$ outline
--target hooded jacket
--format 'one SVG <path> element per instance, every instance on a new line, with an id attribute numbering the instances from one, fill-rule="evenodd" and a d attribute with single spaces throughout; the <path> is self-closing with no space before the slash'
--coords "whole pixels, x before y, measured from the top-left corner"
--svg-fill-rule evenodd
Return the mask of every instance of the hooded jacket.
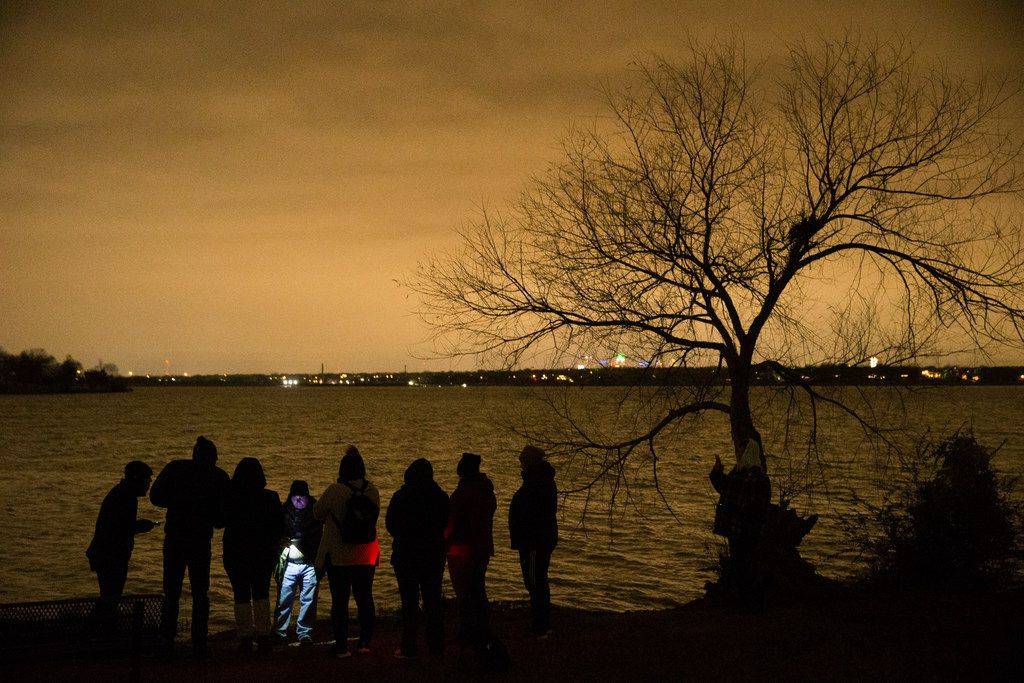
<path id="1" fill-rule="evenodd" d="M 272 564 L 277 556 L 284 527 L 281 502 L 275 491 L 232 483 L 225 501 L 224 521 L 223 554 L 225 563 L 257 562 L 263 565 Z"/>
<path id="2" fill-rule="evenodd" d="M 450 513 L 445 535 L 447 553 L 451 556 L 467 557 L 476 560 L 485 560 L 494 554 L 493 533 L 493 518 L 496 507 L 496 500 L 492 483 L 486 475 L 480 472 L 461 476 L 458 484 L 450 499 Z"/>
<path id="3" fill-rule="evenodd" d="M 127 567 L 134 545 L 134 535 L 151 530 L 154 526 L 152 521 L 137 519 L 138 498 L 128 481 L 122 480 L 111 489 L 102 502 L 96 523 L 94 535 L 86 553 L 92 568 L 112 566 L 117 567 Z"/>
<path id="4" fill-rule="evenodd" d="M 311 563 L 315 560 L 321 540 L 323 524 L 315 518 L 313 512 L 316 501 L 316 497 L 299 493 L 291 493 L 283 506 L 284 524 L 284 535 L 288 538 L 289 542 L 295 546 L 306 560 Z"/>
<path id="5" fill-rule="evenodd" d="M 319 498 L 313 508 L 315 519 L 323 523 L 322 537 L 316 558 L 316 566 L 318 573 L 328 566 L 337 566 L 378 565 L 380 550 L 378 537 L 367 543 L 357 544 L 343 542 L 338 525 L 345 516 L 348 500 L 353 493 L 352 488 L 362 489 L 365 483 L 365 494 L 379 509 L 380 495 L 376 486 L 364 478 L 351 481 L 331 484 Z"/>
<path id="6" fill-rule="evenodd" d="M 443 564 L 445 545 L 444 533 L 449 519 L 449 497 L 433 479 L 433 470 L 428 460 L 418 459 L 407 468 L 404 475 L 404 483 L 393 495 L 387 509 L 385 522 L 388 533 L 393 537 L 391 563 L 397 567 L 423 560 L 436 559 Z"/>
<path id="7" fill-rule="evenodd" d="M 214 528 L 223 528 L 223 498 L 227 491 L 230 481 L 228 475 L 218 466 L 192 460 L 178 459 L 167 464 L 154 481 L 150 493 L 150 499 L 153 505 L 167 509 L 165 531 L 166 537 L 190 541 L 211 540 Z"/>
<path id="8" fill-rule="evenodd" d="M 511 547 L 518 550 L 552 550 L 556 547 L 558 539 L 557 512 L 557 492 L 554 469 L 547 461 L 538 460 L 528 464 L 522 471 L 523 483 L 514 495 L 510 504 L 508 521 Z"/>

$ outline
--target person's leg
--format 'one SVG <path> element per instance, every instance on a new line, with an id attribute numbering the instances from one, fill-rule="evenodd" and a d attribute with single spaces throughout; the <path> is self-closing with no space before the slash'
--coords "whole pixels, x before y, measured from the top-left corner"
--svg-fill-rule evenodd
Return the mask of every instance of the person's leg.
<path id="1" fill-rule="evenodd" d="M 536 600 L 536 551 L 523 549 L 518 550 L 521 572 L 524 586 L 528 592 L 531 608 L 531 626 L 536 622 L 537 605 Z"/>
<path id="2" fill-rule="evenodd" d="M 251 584 L 253 613 L 256 634 L 262 647 L 266 648 L 270 644 L 268 639 L 271 629 L 271 619 L 269 598 L 271 577 L 274 570 L 274 565 L 265 561 L 263 564 L 253 568 Z"/>
<path id="3" fill-rule="evenodd" d="M 251 647 L 254 632 L 251 602 L 252 598 L 250 573 L 246 564 L 236 559 L 232 561 L 225 561 L 224 566 L 232 588 L 233 598 L 233 606 L 236 629 L 236 635 L 242 647 Z"/>
<path id="4" fill-rule="evenodd" d="M 192 644 L 195 651 L 199 653 L 205 653 L 207 644 L 209 612 L 210 608 L 209 597 L 211 562 L 211 544 L 209 539 L 200 539 L 189 544 L 187 560 L 190 587 L 192 598 L 192 617 L 191 628 Z"/>
<path id="5" fill-rule="evenodd" d="M 396 566 L 395 573 L 401 600 L 402 618 L 401 651 L 404 656 L 414 656 L 416 652 L 416 634 L 418 625 L 419 607 L 419 585 L 415 573 L 409 568 L 400 569 Z"/>
<path id="6" fill-rule="evenodd" d="M 354 597 L 356 602 L 360 627 L 359 647 L 369 647 L 372 639 L 375 622 L 375 606 L 373 596 L 373 583 L 375 572 L 375 565 L 358 565 L 350 568 L 353 576 L 352 584 Z"/>
<path id="7" fill-rule="evenodd" d="M 301 579 L 301 589 L 299 598 L 300 606 L 298 618 L 296 624 L 296 635 L 301 640 L 311 638 L 316 619 L 316 608 L 318 588 L 318 581 L 314 565 L 306 564 L 304 565 L 296 565 L 298 574 Z"/>
<path id="8" fill-rule="evenodd" d="M 165 538 L 163 548 L 163 601 L 161 615 L 161 635 L 168 646 L 172 645 L 176 635 L 179 605 L 186 566 L 186 553 L 181 542 L 170 538 Z"/>
<path id="9" fill-rule="evenodd" d="M 534 621 L 533 626 L 536 633 L 543 634 L 550 630 L 550 613 L 551 607 L 550 586 L 548 576 L 551 554 L 551 550 L 539 550 L 535 552 L 534 571 L 534 591 L 536 599 L 531 595 L 531 601 L 534 605 L 533 612 Z"/>
<path id="10" fill-rule="evenodd" d="M 458 618 L 458 628 L 460 652 L 467 647 L 478 648 L 478 642 L 476 630 L 478 609 L 474 575 L 474 564 L 465 557 L 448 557 L 449 574 L 456 597 Z"/>
<path id="11" fill-rule="evenodd" d="M 474 591 L 478 640 L 484 647 L 490 642 L 489 618 L 489 602 L 486 590 L 486 576 L 489 560 L 488 558 L 477 564 L 474 573 Z"/>
<path id="12" fill-rule="evenodd" d="M 111 631 L 116 630 L 118 607 L 126 581 L 127 565 L 104 565 L 95 567 L 100 594 L 96 604 L 96 615 L 102 628 Z"/>
<path id="13" fill-rule="evenodd" d="M 327 571 L 332 599 L 331 620 L 336 642 L 335 647 L 336 652 L 342 653 L 348 651 L 348 606 L 351 583 L 351 578 L 348 571 L 348 567 L 330 566 Z"/>
<path id="14" fill-rule="evenodd" d="M 274 629 L 278 636 L 283 639 L 287 637 L 287 631 L 293 606 L 296 585 L 302 576 L 302 565 L 294 563 L 288 563 L 285 568 L 276 605 Z M 298 623 L 302 622 L 303 611 L 300 610 Z M 299 628 L 297 623 L 297 633 Z"/>
<path id="15" fill-rule="evenodd" d="M 439 655 L 444 652 L 443 604 L 442 597 L 443 564 L 437 567 L 431 568 L 422 577 L 421 587 L 423 598 L 423 610 L 425 615 L 426 631 L 426 639 L 429 652 L 433 655 Z"/>

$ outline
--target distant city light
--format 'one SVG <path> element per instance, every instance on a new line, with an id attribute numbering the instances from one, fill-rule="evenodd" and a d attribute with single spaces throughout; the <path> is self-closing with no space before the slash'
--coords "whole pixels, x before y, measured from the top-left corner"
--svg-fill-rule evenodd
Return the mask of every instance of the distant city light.
<path id="1" fill-rule="evenodd" d="M 282 385 L 287 387 L 291 387 L 298 386 L 300 380 L 296 379 L 282 378 Z"/>
<path id="2" fill-rule="evenodd" d="M 877 367 L 879 363 L 879 361 L 877 357 L 873 356 L 869 359 L 869 367 L 873 369 Z"/>

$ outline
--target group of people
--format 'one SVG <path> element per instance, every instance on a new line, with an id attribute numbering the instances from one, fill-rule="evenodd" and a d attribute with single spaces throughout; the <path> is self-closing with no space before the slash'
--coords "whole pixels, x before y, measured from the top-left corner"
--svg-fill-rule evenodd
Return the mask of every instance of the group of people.
<path id="1" fill-rule="evenodd" d="M 132 461 L 102 503 L 93 539 L 86 553 L 101 590 L 96 612 L 110 624 L 124 588 L 135 535 L 152 530 L 159 523 L 137 518 L 138 498 L 149 492 L 151 503 L 167 510 L 163 551 L 163 602 L 161 630 L 167 648 L 173 648 L 184 576 L 188 572 L 192 598 L 191 644 L 198 654 L 206 653 L 213 529 L 223 528 L 223 564 L 233 589 L 235 622 L 241 650 L 269 650 L 275 638 L 286 641 L 296 594 L 300 603 L 295 631 L 299 644 L 311 644 L 319 583 L 326 577 L 332 597 L 332 622 L 337 657 L 348 657 L 349 598 L 355 597 L 359 627 L 355 653 L 368 653 L 373 638 L 375 611 L 372 585 L 381 554 L 377 528 L 381 507 L 380 492 L 368 477 L 364 460 L 356 447 L 350 445 L 340 461 L 337 480 L 316 499 L 303 479 L 294 481 L 283 504 L 275 491 L 269 490 L 260 460 L 248 456 L 239 461 L 231 478 L 217 465 L 217 447 L 201 435 L 193 447 L 192 458 L 171 461 L 153 481 L 153 470 L 142 461 Z M 391 559 L 402 603 L 402 635 L 395 657 L 416 657 L 419 622 L 422 611 L 428 652 L 439 656 L 444 648 L 442 582 L 446 564 L 457 600 L 460 646 L 472 648 L 482 659 L 492 655 L 497 643 L 489 628 L 485 572 L 494 553 L 493 522 L 496 506 L 493 484 L 481 470 L 481 456 L 465 452 L 457 464 L 458 484 L 450 496 L 434 480 L 432 463 L 420 457 L 406 468 L 403 485 L 392 495 L 383 520 L 392 540 Z M 527 445 L 519 457 L 523 482 L 511 501 L 508 520 L 512 548 L 518 551 L 525 585 L 531 598 L 531 633 L 543 637 L 550 631 L 549 561 L 558 541 L 556 474 L 542 449 Z M 275 609 L 271 615 L 270 588 L 275 572 L 279 588 Z"/>

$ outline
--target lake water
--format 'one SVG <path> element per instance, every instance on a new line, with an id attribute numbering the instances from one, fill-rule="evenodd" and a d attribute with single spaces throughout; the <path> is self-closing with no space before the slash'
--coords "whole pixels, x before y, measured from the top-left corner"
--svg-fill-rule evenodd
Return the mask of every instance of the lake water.
<path id="1" fill-rule="evenodd" d="M 358 444 L 385 502 L 400 484 L 405 467 L 416 456 L 432 459 L 439 483 L 450 492 L 456 483 L 455 464 L 463 450 L 484 455 L 484 470 L 494 479 L 499 508 L 495 521 L 496 553 L 487 582 L 491 598 L 524 598 L 516 555 L 508 549 L 507 505 L 519 481 L 516 456 L 523 441 L 506 427 L 516 421 L 542 427 L 549 418 L 535 390 L 518 387 L 439 388 L 281 388 L 144 388 L 122 395 L 0 396 L 0 600 L 7 602 L 95 594 L 95 582 L 84 557 L 101 499 L 118 478 L 125 461 L 142 458 L 158 471 L 169 459 L 188 456 L 196 434 L 205 434 L 218 444 L 221 466 L 230 474 L 240 457 L 256 456 L 264 463 L 270 487 L 285 495 L 293 478 L 307 479 L 316 495 L 335 479 L 338 461 L 348 443 Z M 726 459 L 730 451 L 724 419 L 716 416 L 666 436 L 660 445 L 659 479 L 671 513 L 661 501 L 642 462 L 633 485 L 618 492 L 624 504 L 609 512 L 603 487 L 590 502 L 588 523 L 579 523 L 585 499 L 576 495 L 564 502 L 560 545 L 551 563 L 552 591 L 555 603 L 618 610 L 674 605 L 700 595 L 717 539 L 708 532 L 716 497 L 705 476 L 717 453 Z M 804 553 L 830 575 L 855 571 L 858 560 L 840 531 L 839 516 L 850 509 L 855 491 L 868 496 L 879 472 L 877 458 L 847 420 L 825 424 L 829 487 L 797 499 L 797 508 L 822 514 L 822 520 L 805 542 Z M 947 430 L 968 422 L 986 444 L 1006 442 L 995 462 L 1005 473 L 1024 471 L 1024 387 L 933 388 L 907 397 L 904 407 L 915 424 Z M 127 591 L 160 592 L 160 529 L 137 538 Z M 623 416 L 616 388 L 580 388 L 564 395 L 595 424 L 621 423 Z M 213 628 L 229 625 L 232 594 L 220 560 L 220 534 L 215 534 L 212 588 Z M 382 532 L 383 557 L 374 588 L 379 604 L 398 606 L 397 591 L 388 559 L 390 539 Z M 560 488 L 571 489 L 571 464 L 557 462 Z M 139 516 L 162 520 L 161 512 L 142 499 Z M 327 615 L 329 592 L 321 592 L 322 614 Z M 766 439 L 778 438 L 764 420 Z"/>

